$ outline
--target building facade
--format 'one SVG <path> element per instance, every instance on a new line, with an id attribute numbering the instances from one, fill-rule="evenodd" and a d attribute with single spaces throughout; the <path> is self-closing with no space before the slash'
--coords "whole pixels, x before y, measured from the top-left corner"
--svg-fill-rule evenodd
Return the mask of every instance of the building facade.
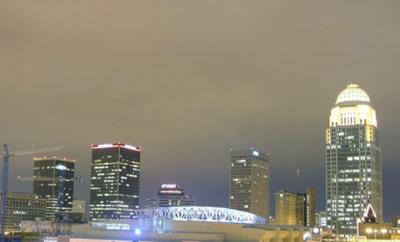
<path id="1" fill-rule="evenodd" d="M 297 210 L 298 197 L 296 193 L 292 193 L 284 191 L 280 191 L 280 192 L 275 193 L 275 211 L 276 215 L 275 222 L 276 224 L 287 225 L 294 225 L 298 223 L 298 208 Z"/>
<path id="2" fill-rule="evenodd" d="M 329 122 L 329 127 L 326 131 L 326 190 L 328 221 L 328 225 L 334 232 L 338 236 L 345 237 L 349 237 L 356 234 L 357 226 L 356 220 L 361 217 L 368 204 L 372 204 L 375 209 L 378 221 L 382 221 L 382 171 L 381 150 L 379 144 L 376 114 L 370 103 L 370 99 L 367 93 L 354 84 L 351 84 L 338 95 L 335 106 L 331 111 Z"/>
<path id="3" fill-rule="evenodd" d="M 34 221 L 39 218 L 44 219 L 46 215 L 47 200 L 42 198 L 38 198 L 32 194 L 22 193 L 9 193 L 7 201 L 7 212 L 5 216 L 5 225 L 4 227 L 6 232 L 10 232 L 19 231 L 21 226 L 21 222 L 24 220 Z"/>
<path id="4" fill-rule="evenodd" d="M 316 223 L 316 193 L 315 189 L 311 188 L 307 188 L 305 191 L 305 226 L 311 227 L 315 225 Z"/>
<path id="5" fill-rule="evenodd" d="M 74 174 L 75 160 L 65 159 L 67 158 L 47 157 L 40 158 L 34 158 L 33 177 L 33 194 L 40 198 L 45 198 L 47 201 L 46 219 L 55 219 L 56 216 L 62 217 L 70 213 L 72 209 L 74 182 Z"/>
<path id="6" fill-rule="evenodd" d="M 86 201 L 84 200 L 80 200 L 74 199 L 73 201 L 73 205 L 71 214 L 70 219 L 71 217 L 72 222 L 77 223 L 82 223 L 87 221 L 86 210 Z"/>
<path id="7" fill-rule="evenodd" d="M 311 188 L 307 188 L 305 193 L 293 193 L 285 191 L 280 191 L 275 194 L 275 200 L 276 222 L 277 224 L 292 225 L 306 226 L 310 227 L 315 225 L 315 190 Z"/>
<path id="8" fill-rule="evenodd" d="M 133 210 L 139 208 L 139 190 L 140 168 L 140 160 L 141 148 L 135 146 L 119 143 L 109 144 L 92 145 L 91 179 L 90 192 L 90 219 L 94 221 L 97 220 L 111 220 L 130 219 L 133 215 Z"/>
<path id="9" fill-rule="evenodd" d="M 146 208 L 157 207 L 165 207 L 186 206 L 195 206 L 196 204 L 196 200 L 191 198 L 187 195 L 185 193 L 184 189 L 180 188 L 175 184 L 162 184 L 160 188 L 158 189 L 156 198 L 150 198 L 145 200 L 145 206 Z"/>
<path id="10" fill-rule="evenodd" d="M 308 214 L 312 211 L 316 212 L 315 211 L 315 198 L 313 201 L 311 197 L 307 197 L 307 192 L 312 193 L 313 189 L 310 188 L 306 190 L 306 193 L 293 193 L 285 191 L 280 191 L 275 194 L 275 219 L 276 224 L 294 225 L 305 226 L 312 226 L 310 217 L 314 219 L 314 226 L 315 222 L 315 212 L 314 215 Z M 314 194 L 315 197 L 315 191 Z"/>
<path id="11" fill-rule="evenodd" d="M 316 213 L 316 225 L 321 228 L 327 228 L 328 226 L 328 215 L 327 211 L 320 211 Z"/>
<path id="12" fill-rule="evenodd" d="M 229 207 L 237 210 L 249 212 L 268 218 L 269 214 L 269 154 L 260 152 L 254 149 L 247 150 L 231 150 L 231 159 L 229 196 Z"/>

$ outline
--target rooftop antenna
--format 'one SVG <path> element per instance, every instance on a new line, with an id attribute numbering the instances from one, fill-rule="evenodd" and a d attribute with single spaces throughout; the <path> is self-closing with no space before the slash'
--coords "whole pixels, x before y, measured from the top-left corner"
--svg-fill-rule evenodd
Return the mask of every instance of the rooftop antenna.
<path id="1" fill-rule="evenodd" d="M 300 169 L 297 169 L 296 172 L 296 187 L 297 193 L 300 193 Z"/>

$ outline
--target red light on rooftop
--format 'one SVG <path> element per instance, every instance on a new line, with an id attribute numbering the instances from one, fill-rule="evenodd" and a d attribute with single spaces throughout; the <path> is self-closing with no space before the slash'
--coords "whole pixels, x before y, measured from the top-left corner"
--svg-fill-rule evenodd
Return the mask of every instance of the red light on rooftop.
<path id="1" fill-rule="evenodd" d="M 141 147 L 130 145 L 119 142 L 117 143 L 96 144 L 92 144 L 91 147 L 93 149 L 114 148 L 123 148 L 137 151 L 141 152 L 142 150 L 142 148 Z"/>

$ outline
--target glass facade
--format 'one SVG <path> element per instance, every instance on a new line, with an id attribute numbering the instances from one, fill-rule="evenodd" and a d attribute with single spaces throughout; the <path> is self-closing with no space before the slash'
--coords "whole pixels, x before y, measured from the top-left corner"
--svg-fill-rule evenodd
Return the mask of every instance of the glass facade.
<path id="1" fill-rule="evenodd" d="M 330 126 L 327 130 L 326 135 L 326 189 L 328 220 L 328 226 L 338 235 L 342 237 L 356 235 L 357 227 L 357 219 L 361 218 L 363 213 L 369 204 L 373 206 L 377 213 L 378 220 L 382 220 L 382 172 L 381 151 L 379 145 L 377 125 L 375 111 L 369 104 L 369 96 L 355 85 L 349 85 L 339 96 L 335 107 L 331 110 Z"/>
<path id="2" fill-rule="evenodd" d="M 41 158 L 34 158 L 33 179 L 33 194 L 41 198 L 45 198 L 47 201 L 46 219 L 54 219 L 56 215 L 62 216 L 68 214 L 72 211 L 73 192 L 74 184 L 74 173 L 75 161 L 54 157 L 50 158 L 45 157 Z"/>
<path id="3" fill-rule="evenodd" d="M 230 196 L 229 203 L 230 208 L 251 213 L 268 218 L 269 214 L 269 155 L 265 153 L 262 153 L 252 149 L 248 150 L 240 151 L 231 150 L 230 186 L 229 191 Z"/>
<path id="4" fill-rule="evenodd" d="M 139 208 L 139 189 L 140 167 L 140 158 L 141 148 L 119 143 L 115 144 L 92 145 L 92 152 L 90 196 L 90 220 L 116 220 L 133 218 L 134 215 L 133 210 Z"/>

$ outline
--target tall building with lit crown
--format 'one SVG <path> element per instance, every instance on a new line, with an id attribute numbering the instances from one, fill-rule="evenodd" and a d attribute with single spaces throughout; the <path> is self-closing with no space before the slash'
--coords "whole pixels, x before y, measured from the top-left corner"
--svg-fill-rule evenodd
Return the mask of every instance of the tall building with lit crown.
<path id="1" fill-rule="evenodd" d="M 90 218 L 92 221 L 99 220 L 120 220 L 134 218 L 133 210 L 139 208 L 139 190 L 140 168 L 140 155 L 142 150 L 140 147 L 119 143 L 109 144 L 92 145 L 91 179 L 90 192 Z"/>
<path id="2" fill-rule="evenodd" d="M 260 152 L 254 149 L 247 150 L 231 150 L 231 159 L 229 195 L 229 206 L 230 208 L 242 211 L 250 212 L 266 218 L 269 216 L 269 154 Z"/>
<path id="3" fill-rule="evenodd" d="M 40 158 L 34 158 L 33 175 L 33 194 L 40 198 L 45 198 L 47 201 L 46 219 L 55 219 L 58 215 L 60 219 L 72 211 L 74 183 L 74 178 L 75 160 L 55 157 L 42 157 Z"/>
<path id="4" fill-rule="evenodd" d="M 328 225 L 336 234 L 342 237 L 349 236 L 356 234 L 357 224 L 356 220 L 361 217 L 368 204 L 372 204 L 375 209 L 378 220 L 382 222 L 382 171 L 381 150 L 379 145 L 377 119 L 375 111 L 370 103 L 370 99 L 366 92 L 354 84 L 351 84 L 338 95 L 335 106 L 331 111 L 329 122 L 329 127 L 326 131 L 326 190 L 328 221 Z"/>

